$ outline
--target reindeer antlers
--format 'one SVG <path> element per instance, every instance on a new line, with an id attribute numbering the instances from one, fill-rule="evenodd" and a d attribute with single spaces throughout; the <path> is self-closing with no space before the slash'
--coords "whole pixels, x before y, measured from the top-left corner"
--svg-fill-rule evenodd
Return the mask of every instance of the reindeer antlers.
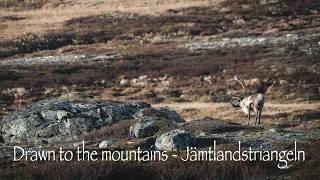
<path id="1" fill-rule="evenodd" d="M 242 87 L 242 92 L 243 90 L 242 94 L 245 93 L 245 88 L 243 82 L 243 80 L 241 80 L 236 76 L 234 76 L 234 80 L 238 82 L 239 82 Z"/>

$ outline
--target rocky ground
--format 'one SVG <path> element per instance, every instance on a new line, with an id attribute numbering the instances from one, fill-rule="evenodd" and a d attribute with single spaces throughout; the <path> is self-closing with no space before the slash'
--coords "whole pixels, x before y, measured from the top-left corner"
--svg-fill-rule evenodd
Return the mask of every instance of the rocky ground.
<path id="1" fill-rule="evenodd" d="M 203 179 L 240 179 L 317 178 L 317 172 L 320 125 L 319 50 L 319 19 L 320 3 L 314 0 L 302 1 L 277 0 L 273 1 L 234 0 L 216 1 L 197 1 L 179 4 L 170 1 L 170 5 L 181 8 L 167 8 L 164 3 L 149 2 L 143 5 L 139 4 L 138 9 L 151 3 L 150 7 L 159 6 L 156 13 L 144 13 L 131 8 L 121 8 L 125 1 L 113 6 L 119 11 L 105 10 L 100 0 L 95 3 L 84 1 L 74 2 L 70 0 L 63 3 L 52 1 L 41 2 L 33 1 L 27 7 L 16 0 L 4 5 L 1 1 L 0 25 L 2 29 L 0 43 L 0 178 L 18 177 L 20 172 L 32 178 L 47 178 L 62 171 L 75 179 L 79 176 L 108 178 L 124 177 L 129 173 L 134 177 L 168 179 L 198 179 L 200 174 L 207 174 Z M 144 163 L 89 163 L 70 162 L 73 164 L 53 162 L 38 164 L 28 162 L 12 163 L 12 147 L 17 144 L 32 149 L 54 149 L 61 146 L 74 150 L 86 139 L 86 147 L 98 150 L 106 149 L 119 150 L 142 148 L 146 150 L 182 150 L 189 144 L 200 149 L 208 147 L 216 140 L 220 149 L 231 149 L 236 147 L 239 140 L 247 147 L 275 150 L 291 149 L 296 140 L 307 153 L 307 162 L 295 163 L 286 170 L 278 170 L 274 164 L 254 163 L 183 163 L 176 161 Z M 233 95 L 241 94 L 241 87 L 233 79 L 234 74 L 242 79 L 248 94 L 260 91 L 265 92 L 266 102 L 262 115 L 262 122 L 259 126 L 247 125 L 247 120 L 241 110 L 232 108 L 229 102 Z M 89 9 L 80 13 L 67 13 L 69 6 Z M 35 21 L 39 15 L 47 18 L 45 25 Z M 48 14 L 47 6 L 62 17 L 56 19 L 54 14 Z M 89 11 L 91 7 L 97 11 Z"/>
<path id="2" fill-rule="evenodd" d="M 10 113 L 4 117 L 1 123 L 0 138 L 2 142 L 0 156 L 2 167 L 8 166 L 13 159 L 13 147 L 18 145 L 30 151 L 57 150 L 62 147 L 75 152 L 84 139 L 86 148 L 90 150 L 134 150 L 139 147 L 143 150 L 152 151 L 152 150 L 183 151 L 188 146 L 197 147 L 199 151 L 213 145 L 215 141 L 220 150 L 230 150 L 238 146 L 240 140 L 243 148 L 249 148 L 273 151 L 287 150 L 292 149 L 295 142 L 304 150 L 308 151 L 307 161 L 311 161 L 310 159 L 315 152 L 309 151 L 318 146 L 320 132 L 318 128 L 313 127 L 299 128 L 303 123 L 295 124 L 289 124 L 298 119 L 299 115 L 291 120 L 286 120 L 286 124 L 277 125 L 264 122 L 260 125 L 255 126 L 244 123 L 236 123 L 209 117 L 198 119 L 190 119 L 186 121 L 170 107 L 158 105 L 154 107 L 146 103 L 130 102 L 95 102 L 73 101 L 57 99 L 39 101 L 18 111 Z M 284 177 L 301 177 L 291 173 L 303 168 L 303 163 L 294 163 L 287 167 L 286 171 L 272 170 L 274 172 L 265 177 L 272 179 L 279 176 Z M 43 177 L 52 172 L 38 167 L 36 169 L 22 168 L 20 173 L 28 173 L 31 177 L 40 175 L 44 171 Z M 318 121 L 312 118 L 319 118 L 319 114 L 317 110 L 315 115 L 302 115 L 303 121 Z M 23 165 L 24 161 L 17 163 L 12 163 L 13 167 Z M 45 166 L 54 167 L 54 162 L 47 162 Z M 110 173 L 100 174 L 104 177 L 110 177 Z M 254 178 L 261 178 L 261 174 L 254 174 Z M 3 170 L 6 178 L 12 176 Z M 233 176 L 240 172 L 235 172 L 228 175 Z M 87 170 L 79 170 L 78 173 L 83 173 Z M 307 177 L 314 177 L 314 172 Z M 76 174 L 70 173 L 71 178 Z M 312 163 L 318 161 L 313 158 Z M 181 163 L 168 161 L 172 163 Z"/>

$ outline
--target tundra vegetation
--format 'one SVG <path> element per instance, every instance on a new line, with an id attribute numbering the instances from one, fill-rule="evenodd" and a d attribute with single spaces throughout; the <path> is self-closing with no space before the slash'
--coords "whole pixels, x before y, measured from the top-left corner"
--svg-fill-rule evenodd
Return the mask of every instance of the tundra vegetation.
<path id="1" fill-rule="evenodd" d="M 317 179 L 319 170 L 320 122 L 320 83 L 319 79 L 320 65 L 320 3 L 316 0 L 152 0 L 78 0 L 0 0 L 0 180 L 25 177 L 31 179 L 57 179 L 85 177 L 89 179 L 124 179 L 131 178 L 176 179 Z M 87 142 L 86 146 L 93 149 L 130 150 L 140 147 L 146 150 L 166 148 L 177 149 L 186 145 L 195 145 L 199 149 L 206 148 L 216 141 L 220 150 L 236 149 L 239 139 L 247 146 L 269 149 L 293 149 L 294 139 L 306 153 L 306 162 L 296 162 L 285 170 L 279 170 L 274 162 L 182 162 L 174 158 L 164 162 L 28 162 L 12 162 L 11 149 L 16 144 L 22 147 L 52 149 L 62 146 L 75 149 L 83 139 Z M 247 125 L 248 119 L 241 111 L 232 107 L 230 103 L 234 94 L 242 93 L 242 88 L 234 79 L 235 75 L 240 78 L 248 96 L 261 91 L 265 96 L 260 126 Z M 169 148 L 163 143 L 179 137 Z"/>

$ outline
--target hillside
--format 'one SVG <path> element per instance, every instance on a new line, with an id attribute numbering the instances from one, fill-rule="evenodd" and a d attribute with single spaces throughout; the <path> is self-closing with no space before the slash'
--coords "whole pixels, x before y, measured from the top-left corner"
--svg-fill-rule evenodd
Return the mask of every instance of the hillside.
<path id="1" fill-rule="evenodd" d="M 253 164 L 230 163 L 222 164 L 206 178 L 228 179 L 239 176 L 243 179 L 278 178 L 316 178 L 319 159 L 314 157 L 319 146 L 320 114 L 320 22 L 320 3 L 316 0 L 123 0 L 44 0 L 16 0 L 10 1 L 0 0 L 0 122 L 15 122 L 13 118 L 19 115 L 29 121 L 40 102 L 65 101 L 72 104 L 83 103 L 90 110 L 91 106 L 98 108 L 100 102 L 119 102 L 126 103 L 138 101 L 146 102 L 158 110 L 167 106 L 187 122 L 172 126 L 171 122 L 160 128 L 160 133 L 179 127 L 190 131 L 197 136 L 203 132 L 210 140 L 215 139 L 222 140 L 221 148 L 234 147 L 236 140 L 243 140 L 249 145 L 266 144 L 271 148 L 281 149 L 292 148 L 291 142 L 296 138 L 308 153 L 308 163 L 297 164 L 284 171 L 272 168 L 270 164 L 255 164 L 257 172 L 251 168 Z M 143 171 L 146 178 L 156 177 L 170 180 L 177 175 L 178 179 L 194 178 L 211 168 L 215 164 L 194 164 L 200 171 L 189 171 L 192 165 L 180 163 L 174 160 L 166 163 L 126 164 L 109 163 L 100 167 L 100 177 L 116 177 L 124 172 Z M 136 140 L 130 146 L 129 127 L 139 119 L 131 113 L 128 121 L 96 127 L 78 137 L 93 142 L 90 148 L 98 148 L 99 142 L 108 139 L 116 139 L 115 149 L 129 149 L 141 144 L 152 148 L 155 140 L 160 134 Z M 253 94 L 257 92 L 263 93 L 266 99 L 262 117 L 262 124 L 257 126 L 247 126 L 247 118 L 241 110 L 232 108 L 230 102 L 235 96 Z M 77 173 L 93 175 L 98 168 L 99 163 L 85 163 L 81 169 L 76 170 L 64 163 L 47 163 L 42 167 L 36 165 L 24 168 L 24 163 L 16 165 L 33 178 L 42 173 L 44 178 L 68 168 L 71 177 L 76 178 Z M 0 164 L 0 172 L 6 172 L 6 177 L 14 176 L 15 164 L 8 163 L 11 171 L 6 171 L 7 164 Z M 0 159 L 13 144 L 0 145 Z M 234 80 L 234 76 L 239 77 L 244 84 L 245 94 L 239 84 Z M 71 113 L 77 118 L 83 116 L 68 110 L 66 117 Z M 159 174 L 158 167 L 169 175 Z M 70 147 L 70 142 L 60 142 L 64 145 Z M 94 119 L 96 114 L 92 113 L 88 116 Z M 33 133 L 27 136 L 38 139 Z M 40 106 L 47 111 L 51 107 Z M 82 167 L 80 163 L 75 163 L 75 167 Z M 178 173 L 169 167 L 177 167 Z M 2 132 L 0 127 L 0 144 Z"/>

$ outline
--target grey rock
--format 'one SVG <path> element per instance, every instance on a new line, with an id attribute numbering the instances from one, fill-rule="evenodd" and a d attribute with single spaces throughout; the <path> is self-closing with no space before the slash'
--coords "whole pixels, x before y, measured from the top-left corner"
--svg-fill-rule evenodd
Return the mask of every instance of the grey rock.
<path id="1" fill-rule="evenodd" d="M 153 118 L 147 118 L 139 121 L 137 123 L 131 127 L 130 126 L 130 131 L 133 136 L 137 138 L 143 138 L 151 136 L 155 134 L 159 129 L 159 128 L 156 124 L 156 120 Z"/>
<path id="2" fill-rule="evenodd" d="M 277 135 L 273 138 L 277 141 L 283 141 L 287 138 L 286 137 L 281 135 Z"/>
<path id="3" fill-rule="evenodd" d="M 117 122 L 126 119 L 132 119 L 134 114 L 141 109 L 149 108 L 150 104 L 135 102 L 128 103 L 112 102 L 80 103 L 73 103 L 66 101 L 54 99 L 49 100 L 44 100 L 33 104 L 27 107 L 23 108 L 19 111 L 10 113 L 2 119 L 0 126 L 0 134 L 6 142 L 16 142 L 20 143 L 25 142 L 41 143 L 46 142 L 51 142 L 65 140 L 71 140 L 79 135 Z"/>
<path id="4" fill-rule="evenodd" d="M 138 120 L 143 119 L 150 117 L 159 117 L 161 116 L 160 112 L 153 108 L 144 108 L 146 109 L 141 109 L 138 111 L 133 115 L 134 119 Z"/>
<path id="5" fill-rule="evenodd" d="M 277 128 L 273 128 L 269 130 L 269 132 L 276 133 L 278 132 L 278 129 Z"/>
<path id="6" fill-rule="evenodd" d="M 242 130 L 238 132 L 238 136 L 242 136 L 246 134 L 247 133 L 243 130 Z"/>
<path id="7" fill-rule="evenodd" d="M 71 116 L 71 113 L 68 112 L 63 110 L 58 110 L 56 113 L 57 119 L 61 121 L 61 120 L 66 119 L 70 116 Z"/>
<path id="8" fill-rule="evenodd" d="M 45 64 L 55 64 L 68 63 L 72 63 L 77 62 L 77 63 L 81 62 L 85 63 L 86 62 L 90 62 L 103 61 L 116 59 L 120 57 L 121 57 L 121 55 L 114 52 L 111 53 L 111 52 L 104 55 L 89 56 L 83 55 L 72 55 L 74 54 L 67 55 L 47 56 L 24 58 L 19 58 L 11 59 L 3 61 L 0 62 L 0 66 L 29 66 Z"/>
<path id="9" fill-rule="evenodd" d="M 105 140 L 103 141 L 99 144 L 99 148 L 106 148 L 111 145 L 116 143 L 116 140 L 111 140 L 113 139 L 109 140 Z"/>
<path id="10" fill-rule="evenodd" d="M 280 133 L 284 132 L 283 129 L 277 128 L 272 128 L 268 131 L 271 133 Z"/>
<path id="11" fill-rule="evenodd" d="M 0 135 L 0 144 L 6 143 L 5 142 L 5 141 L 2 135 Z"/>
<path id="12" fill-rule="evenodd" d="M 260 3 L 263 4 L 271 4 L 278 3 L 281 1 L 277 0 L 260 0 Z"/>
<path id="13" fill-rule="evenodd" d="M 201 132 L 196 136 L 199 137 L 207 137 L 209 134 L 206 132 Z"/>
<path id="14" fill-rule="evenodd" d="M 231 9 L 226 7 L 222 7 L 224 8 L 221 8 L 220 12 L 223 13 L 227 13 L 231 12 Z"/>
<path id="15" fill-rule="evenodd" d="M 185 122 L 185 120 L 181 118 L 181 116 L 176 112 L 172 109 L 168 107 L 162 107 L 158 110 L 154 109 L 155 108 L 150 108 L 142 109 L 136 112 L 133 116 L 134 118 L 138 120 L 147 118 L 152 117 L 163 118 L 172 121 L 172 122 L 181 123 Z"/>
<path id="16" fill-rule="evenodd" d="M 247 47 L 259 45 L 277 45 L 283 43 L 296 43 L 314 38 L 320 35 L 318 34 L 320 33 L 314 33 L 312 34 L 306 34 L 302 35 L 294 34 L 275 36 L 252 36 L 242 37 L 228 38 L 224 38 L 221 40 L 211 40 L 209 41 L 205 39 L 195 40 L 185 43 L 183 46 L 192 50 L 200 50 L 219 49 L 226 48 Z M 304 52 L 309 52 L 308 48 L 304 48 Z M 315 45 L 314 43 L 313 48 L 313 49 L 317 49 L 316 43 Z"/>
<path id="17" fill-rule="evenodd" d="M 158 110 L 168 118 L 166 119 L 173 120 L 174 122 L 181 123 L 185 122 L 185 120 L 181 118 L 181 116 L 179 114 L 169 107 L 162 107 Z"/>
<path id="18" fill-rule="evenodd" d="M 160 150 L 173 151 L 183 150 L 187 148 L 188 146 L 191 147 L 195 146 L 196 144 L 196 137 L 192 134 L 184 130 L 179 129 L 175 129 L 175 130 L 170 131 L 163 134 L 159 137 L 156 140 L 155 145 L 156 149 Z"/>

